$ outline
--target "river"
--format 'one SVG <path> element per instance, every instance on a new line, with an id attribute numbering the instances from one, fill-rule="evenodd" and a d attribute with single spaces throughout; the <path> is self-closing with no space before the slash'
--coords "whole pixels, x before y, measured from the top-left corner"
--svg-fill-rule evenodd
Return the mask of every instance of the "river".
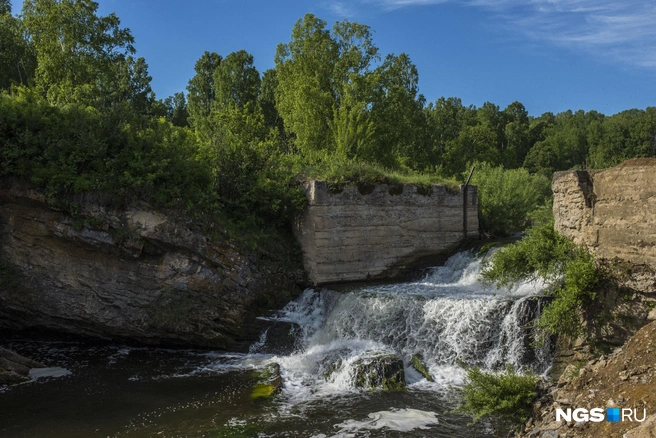
<path id="1" fill-rule="evenodd" d="M 470 426 L 470 418 L 452 412 L 458 403 L 458 391 L 466 374 L 463 365 L 498 371 L 510 365 L 523 372 L 547 373 L 552 361 L 550 343 L 533 348 L 534 332 L 530 323 L 540 314 L 542 283 L 532 281 L 504 290 L 483 287 L 479 281 L 482 260 L 469 251 L 453 255 L 444 266 L 431 269 L 418 281 L 351 288 L 348 292 L 308 289 L 299 298 L 268 318 L 273 327 L 292 327 L 294 335 L 284 342 L 273 337 L 274 329 L 263 332 L 260 341 L 252 345 L 249 354 L 199 350 L 139 347 L 75 340 L 32 338 L 13 336 L 3 341 L 2 345 L 55 368 L 29 383 L 0 388 L 0 437 L 298 437 L 312 438 L 345 437 L 493 437 L 503 432 L 500 425 L 486 420 Z M 404 360 L 407 390 L 392 392 L 358 388 L 355 379 L 357 361 L 382 353 L 394 353 Z M 282 392 L 268 400 L 252 400 L 253 370 L 272 362 L 279 363 L 283 382 Z M 408 364 L 412 355 L 420 353 L 435 382 L 429 382 Z"/>

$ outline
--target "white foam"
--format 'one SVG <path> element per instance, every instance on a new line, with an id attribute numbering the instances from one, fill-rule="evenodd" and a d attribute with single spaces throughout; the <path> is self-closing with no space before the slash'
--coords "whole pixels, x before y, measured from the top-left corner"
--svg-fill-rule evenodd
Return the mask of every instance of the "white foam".
<path id="1" fill-rule="evenodd" d="M 435 412 L 424 411 L 413 409 L 398 409 L 400 410 L 381 411 L 372 413 L 368 415 L 368 419 L 359 421 L 351 419 L 333 426 L 341 429 L 331 438 L 352 436 L 359 431 L 387 429 L 391 431 L 405 432 L 409 432 L 413 430 L 426 430 L 438 424 L 438 418 Z"/>
<path id="2" fill-rule="evenodd" d="M 33 368 L 29 370 L 29 375 L 32 379 L 36 379 L 48 377 L 61 377 L 71 375 L 71 371 L 64 368 L 58 367 L 50 367 L 46 368 Z"/>

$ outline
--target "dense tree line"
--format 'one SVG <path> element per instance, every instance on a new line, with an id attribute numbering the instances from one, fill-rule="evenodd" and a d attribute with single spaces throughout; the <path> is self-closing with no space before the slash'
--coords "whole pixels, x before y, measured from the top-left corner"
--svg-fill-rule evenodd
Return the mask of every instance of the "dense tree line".
<path id="1" fill-rule="evenodd" d="M 223 55 L 208 51 L 200 55 L 186 91 L 158 100 L 151 88 L 147 63 L 135 53 L 133 36 L 116 15 L 99 16 L 93 0 L 25 0 L 20 15 L 12 15 L 9 0 L 0 0 L 0 175 L 20 176 L 47 188 L 55 197 L 82 191 L 106 191 L 128 202 L 131 197 L 144 197 L 164 206 L 182 205 L 200 215 L 219 210 L 236 222 L 282 226 L 302 204 L 302 193 L 292 182 L 300 177 L 333 175 L 336 166 L 362 179 L 362 169 L 376 169 L 375 176 L 384 180 L 394 174 L 414 175 L 429 174 L 460 181 L 472 163 L 486 163 L 477 183 L 481 185 L 486 174 L 500 193 L 513 184 L 534 188 L 526 196 L 534 206 L 544 201 L 545 186 L 553 171 L 584 166 L 598 168 L 610 166 L 632 157 L 656 156 L 656 107 L 633 109 L 609 117 L 592 110 L 530 116 L 519 101 L 502 108 L 487 101 L 477 109 L 452 96 L 428 103 L 418 91 L 418 71 L 407 54 L 383 56 L 373 41 L 370 27 L 342 20 L 331 27 L 310 13 L 293 25 L 290 42 L 278 44 L 274 68 L 262 73 L 256 69 L 252 55 L 243 50 Z M 504 229 L 518 227 L 528 213 L 525 206 Z M 501 200 L 498 192 L 487 198 Z"/>

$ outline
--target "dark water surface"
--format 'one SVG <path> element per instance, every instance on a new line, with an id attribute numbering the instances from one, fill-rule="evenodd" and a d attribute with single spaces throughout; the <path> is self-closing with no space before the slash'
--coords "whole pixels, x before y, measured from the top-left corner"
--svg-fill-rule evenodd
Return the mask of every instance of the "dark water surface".
<path id="1" fill-rule="evenodd" d="M 253 383 L 252 372 L 240 368 L 246 356 L 191 350 L 172 350 L 109 345 L 101 346 L 75 341 L 43 341 L 15 338 L 4 341 L 3 345 L 31 358 L 69 370 L 71 374 L 60 377 L 44 377 L 32 382 L 3 389 L 0 393 L 0 436 L 6 437 L 262 437 L 362 436 L 381 437 L 478 437 L 494 436 L 488 426 L 467 427 L 468 419 L 447 413 L 454 407 L 447 390 L 442 394 L 429 390 L 413 389 L 403 392 L 363 392 L 311 400 L 306 403 L 290 404 L 284 394 L 267 401 L 250 400 L 250 391 Z M 394 431 L 387 428 L 345 430 L 340 425 L 350 420 L 371 421 L 369 414 L 403 409 L 438 413 L 438 424 L 410 431 Z M 400 411 L 406 418 L 412 418 L 412 411 Z"/>

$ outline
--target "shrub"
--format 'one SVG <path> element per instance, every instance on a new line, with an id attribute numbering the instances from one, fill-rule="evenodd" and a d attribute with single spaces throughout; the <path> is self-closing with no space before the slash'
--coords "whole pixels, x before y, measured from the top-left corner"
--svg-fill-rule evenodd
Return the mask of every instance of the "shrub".
<path id="1" fill-rule="evenodd" d="M 532 175 L 525 169 L 505 169 L 501 166 L 495 167 L 487 163 L 477 164 L 471 183 L 478 186 L 480 224 L 483 229 L 495 235 L 507 235 L 512 232 L 524 229 L 532 212 L 544 205 L 549 197 L 550 191 L 550 181 L 542 175 Z"/>
<path id="2" fill-rule="evenodd" d="M 515 372 L 512 367 L 508 367 L 505 372 L 499 374 L 483 372 L 477 367 L 468 368 L 464 386 L 461 390 L 464 402 L 456 411 L 473 415 L 473 423 L 486 416 L 492 415 L 504 417 L 514 423 L 521 424 L 529 415 L 533 400 L 537 395 L 536 389 L 537 377 L 533 374 L 521 375 Z"/>
<path id="3" fill-rule="evenodd" d="M 530 229 L 528 235 L 523 239 L 502 249 L 491 258 L 487 260 L 482 272 L 483 281 L 499 286 L 512 284 L 522 280 L 542 278 L 551 284 L 553 300 L 545 307 L 537 325 L 552 334 L 560 334 L 575 337 L 581 334 L 582 330 L 581 314 L 595 296 L 594 289 L 602 273 L 597 267 L 592 256 L 583 248 L 578 246 L 554 230 L 552 221 Z"/>

